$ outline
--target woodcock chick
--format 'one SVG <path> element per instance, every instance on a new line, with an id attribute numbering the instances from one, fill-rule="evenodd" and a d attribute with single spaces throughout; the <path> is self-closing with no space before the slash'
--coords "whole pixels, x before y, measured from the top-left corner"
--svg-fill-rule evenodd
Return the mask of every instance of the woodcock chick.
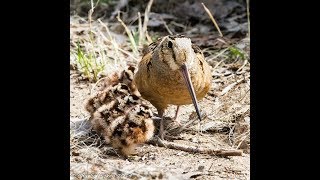
<path id="1" fill-rule="evenodd" d="M 178 106 L 175 117 L 174 119 L 179 123 L 176 119 L 180 105 L 190 104 L 193 103 L 200 121 L 201 119 L 200 112 L 198 106 L 197 99 L 200 100 L 206 95 L 210 88 L 212 78 L 209 66 L 205 60 L 204 56 L 199 47 L 193 44 L 190 39 L 185 37 L 182 35 L 174 35 L 172 36 L 166 36 L 151 44 L 144 51 L 142 59 L 139 64 L 138 70 L 134 77 L 134 81 L 142 97 L 150 102 L 157 109 L 160 119 L 160 137 L 162 140 L 164 136 L 163 123 L 163 115 L 169 104 L 176 105 Z"/>
<path id="2" fill-rule="evenodd" d="M 110 144 L 117 149 L 125 156 L 135 153 L 135 146 L 149 140 L 153 136 L 154 128 L 153 120 L 151 119 L 152 113 L 148 106 L 144 105 L 140 98 L 136 95 L 137 93 L 135 87 L 132 83 L 134 67 L 129 67 L 128 69 L 123 71 L 120 75 L 116 74 L 109 78 L 105 84 L 104 90 L 99 91 L 98 93 L 87 100 L 85 108 L 91 114 L 90 121 L 94 129 L 103 136 L 108 144 Z"/>

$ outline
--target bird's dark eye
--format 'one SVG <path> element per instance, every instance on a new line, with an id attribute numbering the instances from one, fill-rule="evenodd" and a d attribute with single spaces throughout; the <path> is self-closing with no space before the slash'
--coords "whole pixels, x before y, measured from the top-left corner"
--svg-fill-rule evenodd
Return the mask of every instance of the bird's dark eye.
<path id="1" fill-rule="evenodd" d="M 169 47 L 167 48 L 172 48 L 173 44 L 170 40 L 167 45 Z"/>
<path id="2" fill-rule="evenodd" d="M 127 86 L 123 84 L 121 84 L 121 89 L 129 90 L 128 86 Z"/>

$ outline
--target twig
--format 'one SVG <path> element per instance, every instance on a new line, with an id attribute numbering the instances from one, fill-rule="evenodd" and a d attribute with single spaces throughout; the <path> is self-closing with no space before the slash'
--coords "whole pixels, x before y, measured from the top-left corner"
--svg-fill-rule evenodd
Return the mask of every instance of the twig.
<path id="1" fill-rule="evenodd" d="M 250 89 L 248 89 L 245 94 L 238 102 L 240 102 L 241 104 L 241 101 L 245 98 L 243 97 L 247 97 L 246 96 L 248 93 L 249 91 L 250 93 Z"/>
<path id="2" fill-rule="evenodd" d="M 198 121 L 198 117 L 192 117 L 194 118 L 190 118 L 192 119 L 190 120 L 185 124 L 177 129 L 175 128 L 169 129 L 171 130 L 168 130 L 172 132 L 173 130 L 175 131 L 171 134 L 175 133 L 173 134 L 178 134 L 185 130 L 185 129 L 196 121 Z M 203 119 L 207 118 L 207 114 L 203 113 L 202 112 L 201 118 Z"/>
<path id="3" fill-rule="evenodd" d="M 120 59 L 119 52 L 117 51 L 121 48 L 118 48 L 118 45 L 112 37 L 109 29 L 107 25 L 103 23 L 99 18 L 98 21 L 104 28 L 105 26 L 105 28 L 110 39 L 109 41 L 109 39 L 107 40 L 111 43 L 115 50 L 115 52 L 117 56 L 115 63 L 117 64 L 117 60 Z M 107 39 L 102 32 L 99 31 L 100 34 L 103 38 L 104 39 L 106 40 Z"/>
<path id="4" fill-rule="evenodd" d="M 116 49 L 129 56 L 136 61 L 140 60 L 139 59 L 135 57 L 129 52 L 122 49 L 117 46 L 115 46 L 115 50 Z M 111 41 L 105 37 L 101 31 L 98 32 L 103 36 L 104 40 L 111 43 L 112 45 L 112 41 Z"/>
<path id="5" fill-rule="evenodd" d="M 228 58 L 225 58 L 221 60 L 212 68 L 212 71 L 216 69 L 219 65 L 227 59 Z"/>
<path id="6" fill-rule="evenodd" d="M 103 80 L 110 78 L 108 77 L 104 77 L 100 79 L 93 85 L 93 86 L 90 91 L 90 95 L 92 95 L 93 91 L 98 84 L 99 83 Z"/>
<path id="7" fill-rule="evenodd" d="M 126 25 L 121 19 L 120 17 L 120 13 L 119 14 L 118 12 L 117 19 L 125 29 L 126 32 L 128 36 L 133 48 L 132 49 L 135 55 L 136 55 L 140 54 L 138 53 L 138 49 L 136 45 L 135 41 L 132 34 L 130 30 Z"/>
<path id="8" fill-rule="evenodd" d="M 144 36 L 142 30 L 142 24 L 141 15 L 139 11 L 138 14 L 138 26 L 139 36 L 139 40 L 138 45 L 141 46 L 144 39 L 143 40 Z"/>
<path id="9" fill-rule="evenodd" d="M 249 5 L 249 0 L 246 0 L 247 4 L 246 2 L 247 6 L 247 11 L 248 25 L 248 33 L 250 37 L 250 18 Z"/>
<path id="10" fill-rule="evenodd" d="M 171 35 L 173 35 L 172 31 L 170 30 L 166 23 L 161 16 L 161 19 L 166 29 L 169 33 Z"/>
<path id="11" fill-rule="evenodd" d="M 99 2 L 99 0 L 97 1 L 95 5 L 94 6 L 93 0 L 89 1 L 91 2 L 91 8 L 88 13 L 88 17 L 89 23 L 90 32 L 92 32 L 92 22 L 91 24 L 92 20 L 92 15 L 94 11 L 94 9 L 97 5 Z M 91 36 L 92 39 L 92 34 L 90 34 Z"/>
<path id="12" fill-rule="evenodd" d="M 170 24 L 181 28 L 184 29 L 181 31 L 186 31 L 187 27 L 185 25 L 172 21 L 171 20 Z"/>
<path id="13" fill-rule="evenodd" d="M 232 137 L 234 135 L 235 125 L 233 125 L 230 130 L 228 134 L 228 140 L 230 145 L 234 145 L 233 144 L 232 140 L 233 142 Z"/>
<path id="14" fill-rule="evenodd" d="M 155 137 L 147 143 L 154 145 L 171 149 L 181 150 L 182 151 L 194 153 L 198 153 L 214 155 L 219 156 L 242 156 L 242 150 L 216 150 L 208 148 L 204 148 L 200 147 L 189 146 L 178 144 L 175 143 L 162 140 L 156 137 Z"/>
<path id="15" fill-rule="evenodd" d="M 209 59 L 215 59 L 221 55 L 229 49 L 229 48 L 230 47 L 226 48 L 218 53 L 217 55 Z"/>
<path id="16" fill-rule="evenodd" d="M 114 11 L 112 13 L 109 19 L 111 20 L 114 19 L 115 15 L 117 15 L 118 11 L 119 11 L 128 4 L 128 0 L 119 0 L 116 6 Z"/>
<path id="17" fill-rule="evenodd" d="M 239 149 L 244 140 L 246 139 L 250 132 L 249 130 L 238 144 L 236 148 L 237 149 Z"/>
<path id="18" fill-rule="evenodd" d="M 222 96 L 231 90 L 237 83 L 238 82 L 235 82 L 230 84 L 221 91 L 220 96 Z"/>
<path id="19" fill-rule="evenodd" d="M 102 36 L 104 40 L 112 44 L 116 50 L 118 50 L 129 56 L 133 59 L 137 61 L 140 60 L 138 59 L 131 54 L 131 53 L 124 50 L 118 47 L 118 45 L 113 40 L 109 40 L 100 30 L 99 32 L 101 36 Z M 99 19 L 98 20 L 107 30 L 107 32 L 110 32 L 109 31 L 106 25 Z M 108 33 L 109 35 L 111 39 L 111 34 Z"/>
<path id="20" fill-rule="evenodd" d="M 221 32 L 219 27 L 217 23 L 213 17 L 210 11 L 204 4 L 205 3 L 201 3 L 203 6 L 205 10 L 214 24 L 214 25 L 217 29 L 219 33 L 219 34 L 222 38 L 223 36 L 222 32 Z"/>
<path id="21" fill-rule="evenodd" d="M 237 73 L 239 73 L 245 66 L 248 62 L 248 60 L 246 58 L 244 62 L 242 65 L 236 72 Z"/>
<path id="22" fill-rule="evenodd" d="M 235 82 L 230 84 L 221 91 L 220 96 L 222 96 L 226 94 L 228 92 L 236 85 L 240 83 L 246 79 L 244 78 L 241 79 Z"/>
<path id="23" fill-rule="evenodd" d="M 148 43 L 151 43 L 153 41 L 151 37 L 149 35 L 147 30 L 146 32 L 146 36 Z"/>
<path id="24" fill-rule="evenodd" d="M 144 41 L 145 37 L 146 33 L 147 35 L 147 25 L 149 20 L 149 16 L 152 4 L 153 4 L 153 0 L 150 0 L 148 3 L 148 4 L 145 10 L 144 16 L 144 20 L 142 30 L 141 36 L 142 35 L 141 39 L 143 39 Z"/>

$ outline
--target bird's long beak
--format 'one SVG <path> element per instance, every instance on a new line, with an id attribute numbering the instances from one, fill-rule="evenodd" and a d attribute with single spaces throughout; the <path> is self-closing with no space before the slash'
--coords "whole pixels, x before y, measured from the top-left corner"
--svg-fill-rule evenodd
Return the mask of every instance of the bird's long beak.
<path id="1" fill-rule="evenodd" d="M 181 70 L 186 84 L 193 102 L 196 112 L 201 122 L 201 117 L 199 109 L 197 100 L 196 96 L 191 80 L 188 70 L 187 66 L 184 63 L 181 67 Z"/>

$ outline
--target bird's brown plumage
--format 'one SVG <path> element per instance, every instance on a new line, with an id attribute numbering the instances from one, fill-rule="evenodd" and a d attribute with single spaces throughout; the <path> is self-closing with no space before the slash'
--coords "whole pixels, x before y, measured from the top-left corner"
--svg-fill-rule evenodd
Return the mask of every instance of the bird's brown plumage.
<path id="1" fill-rule="evenodd" d="M 142 97 L 147 100 L 156 107 L 158 113 L 161 117 L 169 104 L 178 105 L 192 104 L 192 100 L 181 71 L 181 67 L 184 63 L 187 66 L 195 93 L 198 100 L 200 100 L 206 95 L 210 88 L 211 82 L 211 75 L 209 66 L 204 57 L 199 47 L 191 43 L 190 39 L 183 36 L 175 35 L 177 36 L 166 36 L 151 44 L 149 46 L 144 52 L 142 59 L 139 64 L 138 70 L 134 77 L 134 81 Z"/>

